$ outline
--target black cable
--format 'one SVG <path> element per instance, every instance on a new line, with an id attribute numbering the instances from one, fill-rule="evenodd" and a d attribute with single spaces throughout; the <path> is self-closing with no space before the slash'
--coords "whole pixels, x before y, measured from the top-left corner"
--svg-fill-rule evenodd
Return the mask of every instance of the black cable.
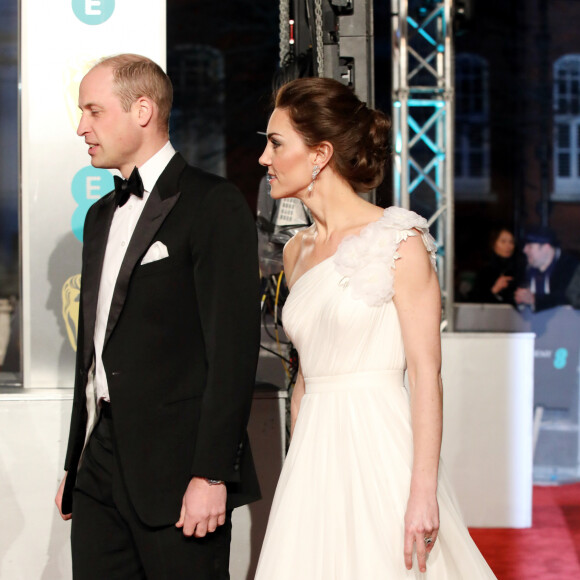
<path id="1" fill-rule="evenodd" d="M 267 309 L 263 309 L 262 314 L 262 323 L 263 327 L 267 334 L 272 340 L 276 341 L 276 337 L 272 334 L 270 332 L 268 328 L 267 323 L 265 319 L 267 314 L 272 314 L 272 318 L 273 317 L 272 313 L 267 311 Z M 290 344 L 290 341 L 286 341 L 280 340 L 280 344 L 286 345 Z M 283 327 L 280 321 L 279 325 L 282 329 Z"/>

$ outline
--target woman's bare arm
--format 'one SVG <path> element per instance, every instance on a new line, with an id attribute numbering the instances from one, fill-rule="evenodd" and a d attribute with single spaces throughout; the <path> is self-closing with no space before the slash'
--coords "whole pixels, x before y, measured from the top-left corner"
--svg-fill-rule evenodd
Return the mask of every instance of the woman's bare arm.
<path id="1" fill-rule="evenodd" d="M 439 511 L 436 497 L 439 460 L 442 434 L 442 401 L 440 323 L 441 304 L 438 281 L 421 237 L 417 235 L 409 238 L 400 244 L 399 253 L 402 259 L 397 260 L 395 274 L 395 302 L 400 322 L 407 361 L 411 403 L 411 414 L 413 437 L 413 465 L 410 490 L 405 519 L 405 542 L 404 555 L 406 567 L 411 570 L 413 547 L 415 543 L 420 571 L 426 571 L 426 557 L 435 542 L 439 526 Z M 427 546 L 424 541 L 427 536 L 434 541 Z"/>

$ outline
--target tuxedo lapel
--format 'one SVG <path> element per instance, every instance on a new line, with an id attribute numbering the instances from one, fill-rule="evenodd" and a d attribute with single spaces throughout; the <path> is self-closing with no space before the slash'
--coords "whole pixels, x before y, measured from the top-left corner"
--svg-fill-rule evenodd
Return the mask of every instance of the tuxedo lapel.
<path id="1" fill-rule="evenodd" d="M 96 226 L 90 235 L 84 237 L 84 268 L 82 281 L 83 318 L 84 322 L 83 345 L 83 357 L 84 369 L 88 369 L 92 363 L 94 346 L 93 342 L 100 283 L 103 265 L 110 227 L 116 207 L 113 194 L 96 208 L 97 212 L 94 222 Z"/>
<path id="2" fill-rule="evenodd" d="M 165 219 L 179 199 L 179 178 L 186 164 L 181 155 L 176 154 L 161 175 L 153 189 L 138 221 L 128 247 L 118 275 L 112 299 L 104 342 L 105 347 L 123 309 L 131 276 L 138 263 L 142 258 Z"/>

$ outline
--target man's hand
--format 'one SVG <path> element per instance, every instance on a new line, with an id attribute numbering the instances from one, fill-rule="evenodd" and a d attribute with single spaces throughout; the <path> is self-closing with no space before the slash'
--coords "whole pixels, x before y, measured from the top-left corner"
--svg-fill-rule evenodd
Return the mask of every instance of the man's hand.
<path id="1" fill-rule="evenodd" d="M 190 482 L 184 495 L 179 520 L 175 526 L 182 529 L 185 536 L 203 537 L 208 533 L 214 532 L 218 526 L 225 524 L 227 490 L 225 484 L 210 485 L 205 478 L 193 477 Z"/>
<path id="2" fill-rule="evenodd" d="M 514 299 L 517 304 L 526 304 L 532 306 L 535 304 L 535 297 L 533 293 L 527 288 L 518 288 L 514 294 Z"/>
<path id="3" fill-rule="evenodd" d="M 65 485 L 66 481 L 67 473 L 66 473 L 62 480 L 57 492 L 55 500 L 56 505 L 59 511 L 61 518 L 66 521 L 72 519 L 72 514 L 62 514 L 62 499 Z"/>

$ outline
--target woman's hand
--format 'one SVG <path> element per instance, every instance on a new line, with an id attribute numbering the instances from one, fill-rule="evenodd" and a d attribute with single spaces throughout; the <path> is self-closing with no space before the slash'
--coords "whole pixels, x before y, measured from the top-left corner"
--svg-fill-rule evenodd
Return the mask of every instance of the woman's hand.
<path id="1" fill-rule="evenodd" d="M 433 548 L 438 535 L 439 523 L 439 510 L 435 493 L 425 494 L 411 493 L 408 502 L 405 517 L 404 556 L 406 568 L 411 571 L 412 567 L 413 548 L 415 545 L 419 570 L 424 573 L 426 569 L 426 558 Z"/>
<path id="2" fill-rule="evenodd" d="M 503 290 L 508 287 L 509 283 L 513 280 L 513 276 L 500 275 L 490 290 L 493 294 L 497 294 Z"/>

